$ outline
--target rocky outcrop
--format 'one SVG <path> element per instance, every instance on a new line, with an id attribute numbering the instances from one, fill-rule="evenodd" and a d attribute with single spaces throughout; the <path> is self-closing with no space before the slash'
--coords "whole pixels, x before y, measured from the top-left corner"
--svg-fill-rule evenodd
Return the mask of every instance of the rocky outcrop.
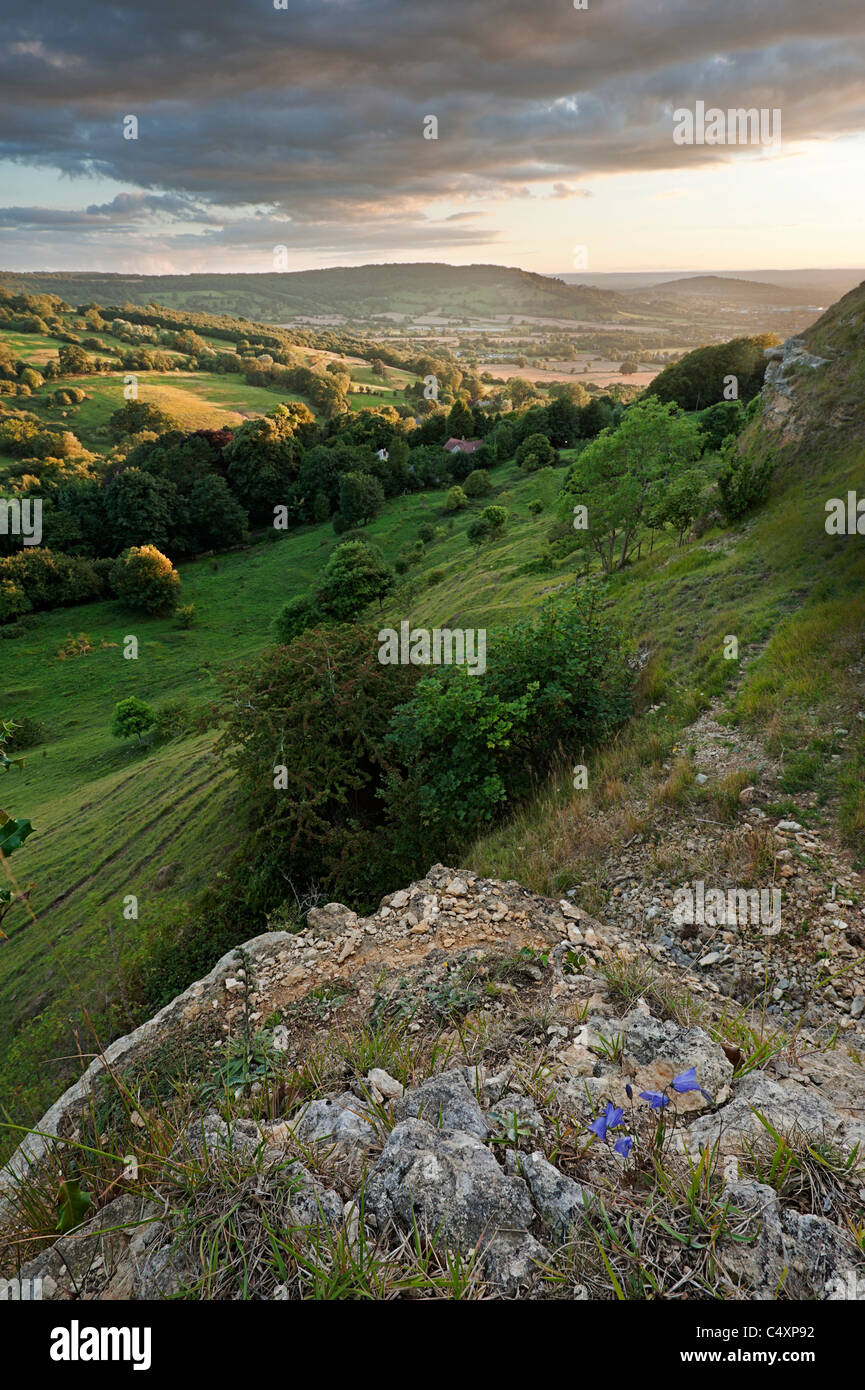
<path id="1" fill-rule="evenodd" d="M 425 1241 L 492 1296 L 533 1298 L 563 1284 L 559 1256 L 579 1265 L 609 1223 L 629 1222 L 657 1155 L 684 1182 L 705 1154 L 723 1183 L 723 1199 L 707 1188 L 714 1224 L 725 1211 L 717 1252 L 721 1292 L 734 1297 L 846 1298 L 865 1293 L 865 1265 L 849 1234 L 845 1203 L 863 1181 L 857 1157 L 865 1148 L 858 1022 L 850 1019 L 848 1050 L 815 1046 L 802 1031 L 786 1053 L 743 1068 L 740 1047 L 724 1041 L 713 991 L 703 991 L 700 1023 L 659 1015 L 657 999 L 675 999 L 675 992 L 623 1000 L 616 970 L 640 958 L 633 942 L 566 899 L 555 902 L 507 885 L 436 865 L 424 880 L 386 898 L 375 915 L 363 920 L 336 903 L 320 909 L 308 932 L 266 934 L 227 957 L 146 1026 L 114 1044 L 39 1125 L 45 1137 L 30 1136 L 4 1173 L 7 1212 L 22 1174 L 46 1161 L 50 1137 L 76 1139 L 94 1089 L 131 1063 L 147 1065 L 209 1028 L 207 1057 L 220 1059 L 233 1038 L 250 1036 L 267 1018 L 271 1052 L 266 1105 L 260 1080 L 215 1092 L 212 1103 L 190 1112 L 139 1193 L 132 1178 L 93 1218 L 28 1261 L 21 1274 L 42 1279 L 46 1296 L 61 1299 L 177 1297 L 198 1289 L 202 1274 L 196 1202 L 206 1215 L 223 1192 L 233 1193 L 246 1230 L 253 1230 L 263 1211 L 294 1239 L 386 1252 Z M 833 1166 L 826 1189 L 801 1182 L 792 1194 L 763 1181 L 778 1135 L 806 1160 L 810 1144 Z M 334 1045 L 328 1000 L 351 999 L 340 1019 L 341 1038 L 354 1022 L 360 1041 L 330 1073 L 337 1084 L 315 1084 L 318 1063 L 296 1084 L 315 1038 L 326 1054 Z M 390 1026 L 401 1041 L 387 1070 L 377 1055 Z M 258 1297 L 290 1297 L 271 1277 Z M 454 1013 L 473 1020 L 471 1029 L 452 1027 Z M 695 992 L 701 977 L 680 971 Z"/>
<path id="2" fill-rule="evenodd" d="M 764 355 L 767 361 L 762 394 L 762 424 L 769 429 L 780 433 L 782 443 L 793 442 L 803 434 L 806 422 L 805 416 L 796 411 L 797 380 L 802 372 L 815 371 L 829 364 L 829 359 L 808 352 L 802 338 L 790 337 L 779 347 L 765 348 Z"/>

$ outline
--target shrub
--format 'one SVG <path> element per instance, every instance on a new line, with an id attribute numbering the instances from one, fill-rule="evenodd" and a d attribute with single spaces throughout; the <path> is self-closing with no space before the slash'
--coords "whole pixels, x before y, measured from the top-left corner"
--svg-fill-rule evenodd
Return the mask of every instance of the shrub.
<path id="1" fill-rule="evenodd" d="M 286 603 L 274 621 L 274 630 L 278 643 L 288 644 L 301 633 L 320 622 L 322 616 L 313 598 L 304 594 L 293 598 Z"/>
<path id="2" fill-rule="evenodd" d="M 444 510 L 448 512 L 455 512 L 463 509 L 468 506 L 468 498 L 462 487 L 457 485 L 450 488 L 446 496 L 444 506 Z"/>
<path id="3" fill-rule="evenodd" d="M 774 466 L 773 462 L 766 456 L 755 458 L 748 453 L 737 453 L 733 441 L 725 451 L 725 460 L 718 478 L 718 487 L 721 509 L 726 520 L 730 522 L 737 520 L 753 508 L 763 503 L 768 495 Z"/>
<path id="4" fill-rule="evenodd" d="M 426 544 L 434 540 L 435 536 L 435 528 L 429 523 L 423 523 L 418 530 L 418 537 L 421 542 Z"/>
<path id="5" fill-rule="evenodd" d="M 162 614 L 172 612 L 177 604 L 180 587 L 180 578 L 169 558 L 152 545 L 132 547 L 117 558 L 112 567 L 111 573 L 112 585 L 117 596 L 131 609 L 152 614 Z"/>

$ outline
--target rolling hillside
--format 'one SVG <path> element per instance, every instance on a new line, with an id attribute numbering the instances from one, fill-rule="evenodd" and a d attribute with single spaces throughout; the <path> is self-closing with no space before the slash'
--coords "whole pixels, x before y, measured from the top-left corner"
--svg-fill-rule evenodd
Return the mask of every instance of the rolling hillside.
<path id="1" fill-rule="evenodd" d="M 486 265 L 462 267 L 435 263 L 377 265 L 296 272 L 167 276 L 124 275 L 81 272 L 24 273 L 0 272 L 0 286 L 30 293 L 55 293 L 74 306 L 89 302 L 144 305 L 155 302 L 174 308 L 244 317 L 272 323 L 299 317 L 355 319 L 387 313 L 414 315 L 436 312 L 461 318 L 467 316 L 514 315 L 597 321 L 618 321 L 627 303 L 617 294 L 580 285 L 565 285 L 562 281 L 514 268 Z"/>

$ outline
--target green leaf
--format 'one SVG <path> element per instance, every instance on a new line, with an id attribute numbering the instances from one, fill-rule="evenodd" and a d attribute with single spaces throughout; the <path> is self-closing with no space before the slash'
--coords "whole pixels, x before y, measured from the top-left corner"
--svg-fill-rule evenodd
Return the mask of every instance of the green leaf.
<path id="1" fill-rule="evenodd" d="M 14 819 L 0 809 L 0 852 L 7 856 L 21 847 L 25 839 L 33 832 L 31 821 L 22 819 Z"/>
<path id="2" fill-rule="evenodd" d="M 60 1200 L 58 1204 L 58 1220 L 55 1230 L 60 1234 L 64 1234 L 70 1231 L 82 1223 L 93 1204 L 92 1200 L 88 1194 L 82 1192 L 78 1181 L 68 1180 L 61 1183 L 60 1188 Z"/>

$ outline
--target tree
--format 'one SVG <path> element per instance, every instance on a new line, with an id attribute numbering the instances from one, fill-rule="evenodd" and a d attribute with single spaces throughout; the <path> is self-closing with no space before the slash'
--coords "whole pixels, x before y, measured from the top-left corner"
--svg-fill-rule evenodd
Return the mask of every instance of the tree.
<path id="1" fill-rule="evenodd" d="M 114 440 L 119 441 L 127 436 L 134 435 L 147 430 L 159 434 L 178 428 L 178 423 L 168 414 L 152 404 L 138 400 L 127 402 L 110 416 L 108 422 L 108 430 Z"/>
<path id="2" fill-rule="evenodd" d="M 339 510 L 345 522 L 349 525 L 365 524 L 380 512 L 385 502 L 384 490 L 378 479 L 370 473 L 358 471 L 345 474 L 341 481 L 339 493 Z"/>
<path id="3" fill-rule="evenodd" d="M 224 450 L 229 488 L 254 525 L 273 521 L 275 507 L 289 502 L 300 465 L 301 445 L 298 436 L 303 424 L 288 407 L 280 405 L 266 416 L 245 422 L 234 434 L 232 441 Z"/>
<path id="4" fill-rule="evenodd" d="M 703 347 L 686 354 L 655 377 L 650 387 L 651 393 L 664 402 L 676 401 L 685 410 L 697 410 L 725 400 L 730 378 L 735 378 L 737 399 L 747 402 L 759 391 L 762 385 L 766 365 L 764 350 L 779 341 L 772 333 L 738 338 L 725 343 Z"/>
<path id="5" fill-rule="evenodd" d="M 666 490 L 675 475 L 700 456 L 699 423 L 683 414 L 675 404 L 663 405 L 655 398 L 651 396 L 629 407 L 617 429 L 606 429 L 585 447 L 566 476 L 562 492 L 562 510 L 575 515 L 575 507 L 585 508 L 587 539 L 600 558 L 606 574 L 624 566 L 636 544 L 640 529 L 647 522 L 650 503 L 655 517 L 659 490 Z"/>
<path id="6" fill-rule="evenodd" d="M 152 708 L 137 697 L 132 696 L 118 702 L 115 706 L 111 720 L 110 731 L 114 737 L 126 739 L 136 736 L 140 745 L 142 741 L 141 735 L 156 722 L 156 715 Z"/>
<path id="7" fill-rule="evenodd" d="M 112 476 L 101 490 L 107 533 L 103 540 L 105 548 L 115 554 L 130 546 L 146 544 L 166 546 L 177 515 L 177 492 L 173 484 L 165 478 L 132 468 L 126 468 Z"/>
<path id="8" fill-rule="evenodd" d="M 329 896 L 352 895 L 352 901 L 371 908 L 394 882 L 405 876 L 382 829 L 385 811 L 378 793 L 391 761 L 384 742 L 393 708 L 407 700 L 418 675 L 418 667 L 380 664 L 375 640 L 366 628 L 345 625 L 316 627 L 265 653 L 233 679 L 224 745 L 236 770 L 240 804 L 252 834 L 244 840 L 229 888 L 234 908 L 264 925 L 263 916 L 286 898 L 286 871 L 300 890 L 313 883 L 321 884 Z M 282 768 L 279 786 L 275 786 L 274 762 Z"/>
<path id="9" fill-rule="evenodd" d="M 485 508 L 470 524 L 467 529 L 467 537 L 478 546 L 483 540 L 496 538 L 503 533 L 508 519 L 508 513 L 505 508 L 493 505 Z"/>
<path id="10" fill-rule="evenodd" d="M 696 470 L 687 470 L 675 476 L 668 485 L 663 500 L 662 518 L 671 525 L 678 534 L 678 546 L 682 545 L 685 532 L 695 519 L 699 511 L 705 483 L 703 475 Z"/>
<path id="11" fill-rule="evenodd" d="M 547 436 L 541 433 L 534 433 L 527 436 L 516 450 L 516 461 L 522 470 L 526 472 L 536 471 L 542 467 L 555 465 L 558 461 L 558 454 Z"/>
<path id="12" fill-rule="evenodd" d="M 458 485 L 450 488 L 446 495 L 444 507 L 445 511 L 450 512 L 455 512 L 464 509 L 468 504 L 468 498 L 462 487 Z"/>
<path id="13" fill-rule="evenodd" d="M 738 452 L 733 437 L 724 446 L 724 463 L 718 478 L 718 489 L 722 512 L 726 520 L 731 522 L 738 520 L 750 510 L 765 501 L 769 491 L 774 465 L 768 457 L 754 457 L 749 453 Z"/>
<path id="14" fill-rule="evenodd" d="M 467 497 L 475 498 L 487 495 L 491 490 L 492 486 L 488 471 L 484 469 L 475 469 L 468 475 L 463 485 L 463 489 Z"/>
<path id="15" fill-rule="evenodd" d="M 342 622 L 353 621 L 367 605 L 375 599 L 381 604 L 383 598 L 394 585 L 395 576 L 378 549 L 364 541 L 345 541 L 334 550 L 315 589 L 315 596 L 319 607 L 327 616 Z"/>
<path id="16" fill-rule="evenodd" d="M 0 808 L 0 851 L 6 858 L 22 847 L 24 840 L 34 831 L 31 822 L 27 819 L 14 817 Z M 13 739 L 17 725 L 9 722 L 0 722 L 0 771 L 7 772 L 14 766 L 23 767 L 23 760 L 19 758 L 9 758 L 3 746 Z M 16 901 L 24 897 L 33 885 L 29 884 L 19 891 L 14 888 L 0 887 L 0 924 Z M 7 939 L 6 934 L 0 925 L 0 939 Z"/>
<path id="17" fill-rule="evenodd" d="M 246 535 L 247 515 L 232 495 L 224 478 L 212 474 L 198 480 L 191 490 L 187 505 L 187 534 L 195 549 L 222 549 L 242 542 Z"/>
<path id="18" fill-rule="evenodd" d="M 130 608 L 152 614 L 169 613 L 175 608 L 179 597 L 180 579 L 169 558 L 152 545 L 132 547 L 116 559 L 111 570 L 111 582 L 118 597 Z"/>
<path id="19" fill-rule="evenodd" d="M 447 427 L 451 436 L 457 438 L 472 438 L 474 427 L 474 419 L 471 409 L 462 399 L 457 399 L 451 408 L 447 418 Z"/>
<path id="20" fill-rule="evenodd" d="M 58 354 L 59 367 L 62 374 L 67 375 L 85 375 L 90 373 L 90 359 L 86 351 L 76 344 L 64 344 L 60 348 Z"/>

